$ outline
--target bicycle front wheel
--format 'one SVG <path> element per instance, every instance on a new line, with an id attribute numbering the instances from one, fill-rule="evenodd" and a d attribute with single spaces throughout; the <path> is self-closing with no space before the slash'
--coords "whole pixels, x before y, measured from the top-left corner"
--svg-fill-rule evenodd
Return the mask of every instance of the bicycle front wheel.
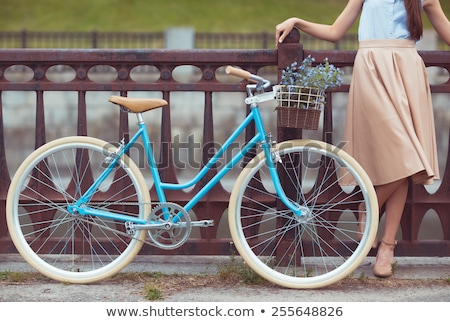
<path id="1" fill-rule="evenodd" d="M 114 275 L 132 260 L 142 247 L 142 241 L 145 237 L 146 231 L 139 231 L 131 235 L 127 234 L 124 221 L 91 216 L 71 214 L 67 210 L 91 185 L 104 171 L 106 158 L 115 147 L 102 140 L 86 137 L 68 137 L 53 141 L 42 146 L 31 154 L 18 169 L 12 180 L 7 197 L 7 222 L 12 241 L 24 259 L 41 273 L 55 280 L 72 283 L 85 283 L 94 282 Z M 93 193 L 87 207 L 94 209 L 141 218 L 146 218 L 150 212 L 150 199 L 148 187 L 139 169 L 129 157 L 124 156 L 111 173 Z"/>
<path id="2" fill-rule="evenodd" d="M 231 235 L 238 251 L 248 265 L 261 276 L 274 283 L 289 288 L 317 288 L 332 284 L 349 275 L 358 267 L 369 252 L 376 235 L 378 224 L 378 203 L 372 183 L 362 168 L 351 156 L 340 149 L 324 142 L 312 140 L 296 140 L 279 143 L 275 148 L 274 155 L 279 154 L 280 162 L 276 165 L 282 188 L 291 202 L 301 210 L 302 215 L 297 215 L 285 206 L 276 192 L 267 164 L 264 153 L 260 153 L 243 169 L 231 193 L 229 209 L 229 222 Z M 358 218 L 364 218 L 362 226 L 358 222 Z"/>

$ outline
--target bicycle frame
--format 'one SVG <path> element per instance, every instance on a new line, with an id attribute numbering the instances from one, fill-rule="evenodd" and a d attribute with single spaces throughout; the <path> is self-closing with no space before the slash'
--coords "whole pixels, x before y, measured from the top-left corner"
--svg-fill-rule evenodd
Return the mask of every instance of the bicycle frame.
<path id="1" fill-rule="evenodd" d="M 191 187 L 200 181 L 207 173 L 218 161 L 229 147 L 234 143 L 251 122 L 255 123 L 256 132 L 252 139 L 247 142 L 241 150 L 223 167 L 218 172 L 203 188 L 199 190 L 187 204 L 183 208 L 187 211 L 191 210 L 237 163 L 241 161 L 246 154 L 258 144 L 261 144 L 276 191 L 285 205 L 297 215 L 301 216 L 302 212 L 297 205 L 293 204 L 286 196 L 281 186 L 279 177 L 275 169 L 276 165 L 272 155 L 272 142 L 267 141 L 267 136 L 259 108 L 258 102 L 268 100 L 267 92 L 264 94 L 252 96 L 247 99 L 250 103 L 250 113 L 245 119 L 235 130 L 210 160 L 202 168 L 193 179 L 186 183 L 180 184 L 166 183 L 161 181 L 158 169 L 153 152 L 150 138 L 147 132 L 146 125 L 141 113 L 137 113 L 138 124 L 139 128 L 133 137 L 124 145 L 119 147 L 118 151 L 112 153 L 114 159 L 92 185 L 76 203 L 72 206 L 68 207 L 69 212 L 85 215 L 97 216 L 117 220 L 129 222 L 139 225 L 145 225 L 147 221 L 134 217 L 90 208 L 85 206 L 102 182 L 114 169 L 116 165 L 124 154 L 128 152 L 140 137 L 144 145 L 159 202 L 162 203 L 167 202 L 165 192 L 165 190 L 182 190 Z M 177 221 L 177 217 L 173 218 L 175 224 Z M 261 100 L 257 99 L 261 96 Z"/>

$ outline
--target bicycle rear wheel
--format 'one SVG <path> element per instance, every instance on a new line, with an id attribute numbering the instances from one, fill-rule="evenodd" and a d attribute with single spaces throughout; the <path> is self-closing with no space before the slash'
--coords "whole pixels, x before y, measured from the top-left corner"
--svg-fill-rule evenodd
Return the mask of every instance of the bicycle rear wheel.
<path id="1" fill-rule="evenodd" d="M 35 151 L 22 163 L 11 182 L 7 198 L 7 221 L 10 234 L 15 246 L 26 261 L 43 274 L 55 280 L 73 283 L 86 283 L 98 281 L 116 274 L 136 256 L 142 246 L 142 241 L 146 235 L 146 231 L 138 231 L 132 236 L 127 235 L 124 222 L 100 217 L 70 214 L 66 208 L 73 204 L 99 176 L 105 168 L 104 162 L 109 152 L 117 148 L 104 141 L 87 137 L 67 137 L 47 143 Z M 113 171 L 93 194 L 88 206 L 94 209 L 103 210 L 145 219 L 150 212 L 150 199 L 148 187 L 139 169 L 130 158 L 124 156 Z"/>
<path id="2" fill-rule="evenodd" d="M 358 267 L 367 255 L 376 236 L 378 224 L 378 203 L 372 183 L 360 165 L 348 154 L 338 148 L 320 141 L 308 140 L 296 140 L 279 143 L 275 148 L 281 159 L 281 163 L 277 163 L 277 171 L 280 178 L 282 187 L 289 199 L 302 210 L 303 216 L 297 216 L 285 206 L 277 195 L 268 168 L 264 153 L 257 155 L 241 172 L 232 191 L 229 208 L 229 222 L 231 234 L 236 247 L 243 259 L 253 270 L 266 279 L 281 286 L 292 288 L 317 288 L 332 284 L 349 275 Z M 364 222 L 365 228 L 363 232 L 359 231 L 358 219 L 364 212 L 366 214 Z M 350 185 L 342 186 L 343 179 L 354 182 Z"/>

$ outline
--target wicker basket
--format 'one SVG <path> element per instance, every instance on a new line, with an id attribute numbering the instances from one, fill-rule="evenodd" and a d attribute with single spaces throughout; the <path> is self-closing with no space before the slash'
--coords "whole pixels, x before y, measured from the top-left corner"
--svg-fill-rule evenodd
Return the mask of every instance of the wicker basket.
<path id="1" fill-rule="evenodd" d="M 279 106 L 276 108 L 277 112 L 277 123 L 278 127 L 289 128 L 299 128 L 307 130 L 317 130 L 319 126 L 319 123 L 321 111 L 320 109 L 304 109 L 288 107 Z"/>
<path id="2" fill-rule="evenodd" d="M 318 88 L 281 85 L 274 86 L 275 98 L 277 102 L 277 121 L 278 127 L 297 128 L 312 130 L 317 130 L 318 128 L 321 110 L 325 102 L 325 95 L 324 91 Z"/>

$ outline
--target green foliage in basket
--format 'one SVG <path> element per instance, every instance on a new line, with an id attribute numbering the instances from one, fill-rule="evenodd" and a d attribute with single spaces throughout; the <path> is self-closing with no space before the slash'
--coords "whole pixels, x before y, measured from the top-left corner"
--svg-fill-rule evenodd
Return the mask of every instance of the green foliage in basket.
<path id="1" fill-rule="evenodd" d="M 296 62 L 294 62 L 283 70 L 280 85 L 294 85 L 298 86 L 318 88 L 322 90 L 326 90 L 339 87 L 342 83 L 342 75 L 344 74 L 342 70 L 329 63 L 327 57 L 324 62 L 314 67 L 312 66 L 315 61 L 315 59 L 310 55 L 303 60 L 304 61 L 300 65 Z"/>

